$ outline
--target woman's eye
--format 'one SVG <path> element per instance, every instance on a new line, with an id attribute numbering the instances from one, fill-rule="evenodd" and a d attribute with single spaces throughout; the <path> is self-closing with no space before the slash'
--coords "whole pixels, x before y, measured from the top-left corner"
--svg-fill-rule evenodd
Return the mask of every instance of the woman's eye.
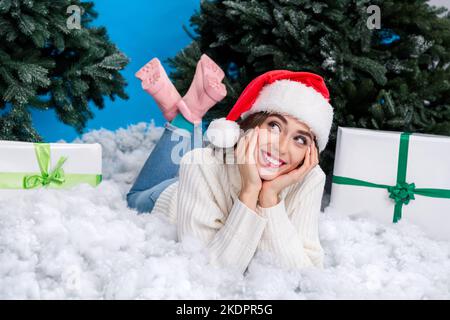
<path id="1" fill-rule="evenodd" d="M 295 139 L 297 143 L 304 145 L 307 145 L 308 143 L 308 142 L 307 138 L 306 138 L 302 136 L 297 136 Z"/>
<path id="2" fill-rule="evenodd" d="M 276 130 L 274 131 L 279 132 L 281 131 L 280 128 L 279 124 L 273 121 L 271 122 L 269 122 L 268 125 L 271 129 L 272 130 Z"/>

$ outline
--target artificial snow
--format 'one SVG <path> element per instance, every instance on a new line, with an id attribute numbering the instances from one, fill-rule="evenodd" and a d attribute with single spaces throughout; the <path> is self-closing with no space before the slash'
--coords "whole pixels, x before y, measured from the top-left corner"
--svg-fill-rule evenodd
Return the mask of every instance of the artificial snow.
<path id="1" fill-rule="evenodd" d="M 114 132 L 103 130 L 90 132 L 74 142 L 99 142 L 103 147 L 104 180 L 98 188 L 83 185 L 67 190 L 26 190 L 13 197 L 0 197 L 0 299 L 7 299 L 412 299 L 450 299 L 450 243 L 431 240 L 418 227 L 405 223 L 386 225 L 364 218 L 351 218 L 326 208 L 320 219 L 320 239 L 325 252 L 325 270 L 310 268 L 299 271 L 287 271 L 274 266 L 269 257 L 258 253 L 254 258 L 247 272 L 243 275 L 208 265 L 204 249 L 195 238 L 182 243 L 176 242 L 176 228 L 161 214 L 138 214 L 126 206 L 125 195 L 162 132 L 162 128 L 142 123 Z"/>

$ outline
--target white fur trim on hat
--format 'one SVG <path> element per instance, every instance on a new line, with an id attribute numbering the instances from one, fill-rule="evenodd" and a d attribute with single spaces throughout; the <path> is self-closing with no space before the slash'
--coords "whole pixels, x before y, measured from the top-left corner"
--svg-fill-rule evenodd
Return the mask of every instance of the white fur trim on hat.
<path id="1" fill-rule="evenodd" d="M 206 135 L 209 141 L 214 145 L 221 148 L 228 148 L 232 147 L 236 144 L 239 139 L 240 135 L 240 128 L 238 124 L 234 121 L 226 120 L 225 118 L 221 118 L 215 120 L 210 123 L 206 132 Z"/>
<path id="2" fill-rule="evenodd" d="M 331 128 L 333 119 L 333 108 L 323 96 L 314 89 L 299 82 L 284 79 L 278 80 L 264 87 L 261 91 L 250 110 L 242 114 L 241 117 L 245 118 L 249 115 L 254 113 L 263 111 L 289 114 L 309 126 L 311 130 L 316 137 L 319 151 L 325 150 Z"/>

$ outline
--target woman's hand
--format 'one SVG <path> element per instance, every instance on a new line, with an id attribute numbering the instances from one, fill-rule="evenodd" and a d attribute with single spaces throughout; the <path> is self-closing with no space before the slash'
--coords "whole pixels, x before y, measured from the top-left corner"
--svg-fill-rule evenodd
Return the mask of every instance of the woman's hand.
<path id="1" fill-rule="evenodd" d="M 259 203 L 261 207 L 265 208 L 274 206 L 278 204 L 279 200 L 279 195 L 283 189 L 291 185 L 302 181 L 307 174 L 318 164 L 319 160 L 318 150 L 314 142 L 313 142 L 306 153 L 304 161 L 302 165 L 298 168 L 293 170 L 286 174 L 281 175 L 273 180 L 269 181 L 264 181 L 261 191 L 259 195 Z"/>
<path id="2" fill-rule="evenodd" d="M 239 198 L 245 205 L 254 211 L 256 211 L 256 206 L 259 194 L 262 187 L 262 183 L 256 164 L 256 155 L 259 127 L 248 131 L 240 140 L 235 151 L 240 174 L 241 176 L 242 186 Z"/>

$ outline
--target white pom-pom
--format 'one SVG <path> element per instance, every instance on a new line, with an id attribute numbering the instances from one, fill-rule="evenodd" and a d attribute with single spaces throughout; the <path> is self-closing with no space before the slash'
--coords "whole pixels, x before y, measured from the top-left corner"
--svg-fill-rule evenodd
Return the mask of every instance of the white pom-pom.
<path id="1" fill-rule="evenodd" d="M 215 120 L 211 122 L 206 132 L 206 135 L 209 141 L 214 145 L 221 148 L 228 148 L 232 147 L 236 144 L 239 139 L 240 135 L 240 128 L 238 124 L 234 121 L 226 120 L 226 118 L 221 118 Z"/>

